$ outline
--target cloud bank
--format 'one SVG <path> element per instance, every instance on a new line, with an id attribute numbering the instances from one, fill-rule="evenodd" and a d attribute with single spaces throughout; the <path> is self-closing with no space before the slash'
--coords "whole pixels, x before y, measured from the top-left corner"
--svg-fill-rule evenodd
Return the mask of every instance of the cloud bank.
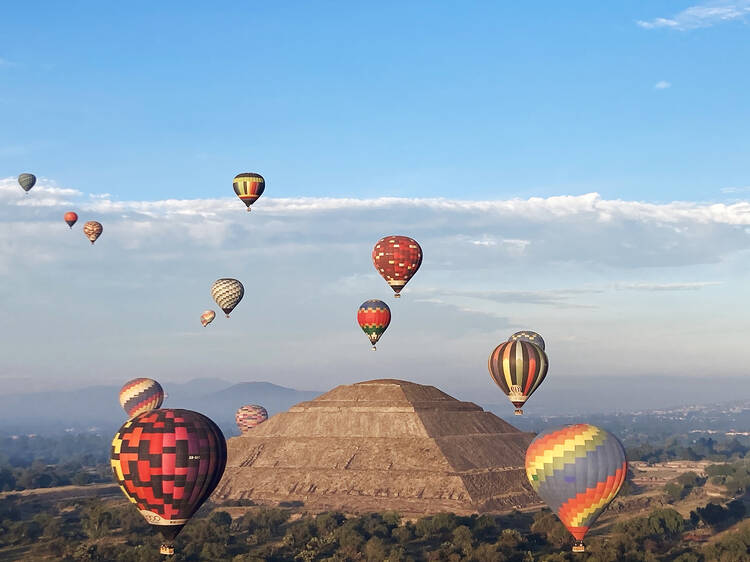
<path id="1" fill-rule="evenodd" d="M 750 203 L 648 202 L 604 199 L 596 193 L 539 198 L 478 201 L 421 198 L 262 198 L 249 214 L 236 198 L 192 200 L 126 201 L 107 194 L 89 194 L 42 179 L 27 196 L 11 177 L 0 182 L 0 304 L 14 328 L 0 343 L 0 354 L 9 359 L 1 377 L 54 384 L 114 382 L 150 373 L 169 381 L 214 374 L 228 380 L 269 380 L 298 388 L 321 389 L 358 379 L 396 376 L 451 388 L 457 373 L 464 373 L 463 392 L 485 393 L 492 388 L 485 372 L 486 356 L 497 343 L 519 328 L 538 329 L 550 343 L 556 372 L 581 374 L 680 373 L 708 368 L 709 356 L 689 352 L 659 363 L 665 344 L 696 346 L 707 330 L 729 331 L 719 345 L 728 370 L 741 364 L 732 343 L 744 320 L 731 305 L 741 297 L 745 258 L 750 245 Z M 405 234 L 419 240 L 424 252 L 423 266 L 398 302 L 372 267 L 370 253 L 375 241 L 388 234 Z M 215 306 L 208 291 L 216 277 L 236 277 L 245 283 L 246 297 L 229 320 L 220 316 L 205 330 L 197 321 L 200 313 Z M 374 355 L 354 320 L 357 306 L 371 297 L 389 302 L 395 318 Z M 91 247 L 79 228 L 88 219 L 104 224 L 103 236 Z M 79 213 L 79 222 L 71 232 L 61 218 L 68 209 Z M 730 318 L 715 326 L 717 309 L 729 311 Z"/>

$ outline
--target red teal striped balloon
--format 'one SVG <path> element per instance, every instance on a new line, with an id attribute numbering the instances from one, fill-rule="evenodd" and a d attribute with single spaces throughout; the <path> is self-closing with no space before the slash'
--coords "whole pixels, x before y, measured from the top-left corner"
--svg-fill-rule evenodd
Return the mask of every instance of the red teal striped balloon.
<path id="1" fill-rule="evenodd" d="M 536 492 L 558 516 L 577 541 L 572 549 L 577 552 L 583 551 L 583 538 L 592 524 L 619 492 L 627 473 L 627 463 L 624 448 L 616 437 L 605 430 L 589 424 L 578 424 L 543 432 L 534 439 L 527 449 L 525 464 L 528 479 Z"/>

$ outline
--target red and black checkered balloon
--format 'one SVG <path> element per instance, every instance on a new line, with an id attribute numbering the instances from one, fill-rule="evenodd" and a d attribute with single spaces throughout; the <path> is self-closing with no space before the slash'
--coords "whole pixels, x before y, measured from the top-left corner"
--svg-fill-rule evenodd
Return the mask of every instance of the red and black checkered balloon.
<path id="1" fill-rule="evenodd" d="M 145 412 L 131 419 L 122 426 L 113 439 L 111 453 L 111 465 L 116 479 L 127 497 L 136 504 L 141 513 L 150 524 L 158 526 L 166 539 L 172 540 L 217 486 L 225 469 L 227 454 L 225 438 L 216 424 L 207 417 L 194 411 L 179 409 L 158 409 Z"/>

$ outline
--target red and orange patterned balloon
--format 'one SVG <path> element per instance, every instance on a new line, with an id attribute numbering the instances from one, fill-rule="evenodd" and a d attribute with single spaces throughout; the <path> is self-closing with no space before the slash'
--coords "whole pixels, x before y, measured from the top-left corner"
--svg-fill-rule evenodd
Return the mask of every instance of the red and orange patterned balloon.
<path id="1" fill-rule="evenodd" d="M 268 412 L 263 406 L 257 405 L 245 405 L 238 409 L 235 416 L 236 423 L 238 427 L 243 435 L 256 426 L 264 422 L 268 419 Z"/>
<path id="2" fill-rule="evenodd" d="M 218 485 L 226 465 L 227 454 L 225 438 L 216 424 L 207 417 L 194 411 L 179 409 L 158 409 L 143 413 L 125 423 L 116 434 L 112 442 L 111 465 L 114 475 L 123 492 L 137 507 L 148 523 L 160 530 L 165 540 L 159 552 L 169 555 L 174 553 L 173 541 L 183 527 Z"/>
<path id="3" fill-rule="evenodd" d="M 411 238 L 397 235 L 384 237 L 377 242 L 372 252 L 372 260 L 376 269 L 394 291 L 396 298 L 400 297 L 400 292 L 421 266 L 423 256 L 421 248 L 417 242 Z"/>

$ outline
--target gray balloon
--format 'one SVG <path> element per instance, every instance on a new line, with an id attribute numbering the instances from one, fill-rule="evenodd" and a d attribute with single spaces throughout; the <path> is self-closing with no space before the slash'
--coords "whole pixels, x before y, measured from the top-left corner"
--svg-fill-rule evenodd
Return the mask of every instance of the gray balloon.
<path id="1" fill-rule="evenodd" d="M 541 335 L 535 332 L 528 330 L 525 330 L 514 333 L 507 341 L 519 341 L 517 340 L 526 341 L 537 345 L 543 350 L 545 350 L 545 343 Z"/>
<path id="2" fill-rule="evenodd" d="M 24 173 L 18 176 L 18 181 L 21 187 L 27 192 L 34 186 L 36 182 L 36 177 L 32 174 L 28 173 Z"/>

